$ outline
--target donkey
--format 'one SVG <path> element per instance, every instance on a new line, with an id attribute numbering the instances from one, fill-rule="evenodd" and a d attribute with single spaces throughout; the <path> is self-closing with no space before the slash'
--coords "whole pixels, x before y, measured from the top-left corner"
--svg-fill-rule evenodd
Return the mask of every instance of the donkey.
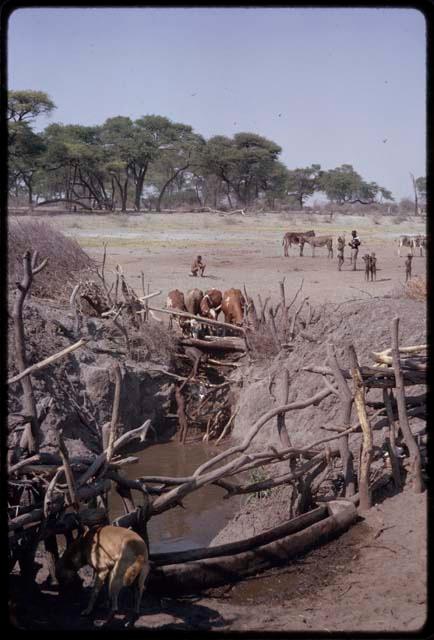
<path id="1" fill-rule="evenodd" d="M 309 243 L 312 247 L 312 257 L 315 257 L 315 247 L 321 247 L 326 246 L 328 250 L 328 258 L 333 258 L 333 240 L 332 236 L 320 236 L 316 237 L 303 237 L 303 243 L 305 242 Z"/>

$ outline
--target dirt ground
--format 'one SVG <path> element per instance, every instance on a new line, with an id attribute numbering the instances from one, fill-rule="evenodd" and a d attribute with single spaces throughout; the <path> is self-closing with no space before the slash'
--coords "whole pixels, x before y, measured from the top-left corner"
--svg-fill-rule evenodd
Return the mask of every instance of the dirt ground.
<path id="1" fill-rule="evenodd" d="M 398 258 L 396 239 L 400 233 L 425 233 L 424 223 L 409 220 L 401 224 L 367 215 L 363 217 L 337 217 L 331 222 L 311 214 L 297 218 L 278 215 L 248 217 L 206 214 L 146 215 L 124 216 L 51 216 L 42 218 L 68 234 L 75 237 L 90 255 L 100 261 L 103 254 L 103 242 L 107 243 L 106 275 L 111 278 L 115 264 L 120 264 L 128 281 L 140 295 L 143 281 L 150 291 L 161 290 L 161 295 L 153 299 L 153 307 L 164 307 L 167 292 L 175 287 L 185 291 L 196 286 L 204 290 L 213 286 L 220 289 L 245 286 L 252 298 L 271 296 L 272 304 L 279 301 L 279 281 L 285 278 L 286 298 L 291 300 L 301 284 L 312 305 L 363 299 L 369 309 L 377 299 L 402 295 L 405 280 L 404 255 Z M 199 597 L 158 600 L 150 596 L 143 598 L 140 618 L 134 624 L 141 629 L 166 630 L 242 631 L 325 632 L 376 632 L 378 638 L 387 631 L 406 632 L 420 630 L 427 619 L 427 493 L 416 494 L 407 486 L 401 494 L 393 495 L 385 491 L 376 504 L 358 523 L 337 539 L 283 567 L 228 588 L 217 589 Z M 57 603 L 57 590 L 44 583 L 28 605 L 18 607 L 19 618 L 27 629 L 92 629 L 103 624 L 104 608 L 97 609 L 95 619 L 89 620 L 78 616 L 90 594 L 87 587 L 66 605 Z M 300 258 L 298 247 L 292 247 L 289 258 L 284 258 L 281 240 L 286 229 L 306 230 L 311 228 L 319 235 L 344 233 L 348 242 L 352 229 L 357 229 L 362 240 L 356 272 L 350 268 L 348 247 L 342 272 L 337 271 L 337 259 L 329 260 L 324 249 L 317 249 L 314 259 L 309 246 L 305 246 L 305 256 Z M 365 282 L 362 254 L 376 252 L 378 269 L 377 282 Z M 190 263 L 200 253 L 207 264 L 204 279 L 189 276 Z M 417 255 L 413 261 L 413 275 L 425 275 L 426 259 Z M 125 628 L 125 618 L 119 615 L 110 628 Z M 53 611 L 48 620 L 37 611 Z"/>
<path id="2" fill-rule="evenodd" d="M 400 259 L 397 254 L 397 238 L 402 233 L 426 233 L 425 223 L 413 218 L 399 224 L 393 224 L 393 217 L 335 215 L 331 223 L 326 216 L 314 215 L 266 214 L 250 216 L 195 213 L 191 214 L 142 214 L 99 216 L 86 214 L 38 216 L 38 219 L 48 222 L 66 234 L 75 238 L 92 257 L 102 260 L 104 242 L 107 246 L 106 276 L 110 279 L 112 269 L 120 263 L 128 281 L 141 293 L 143 271 L 145 287 L 149 284 L 151 291 L 162 290 L 162 295 L 153 299 L 153 306 L 164 306 L 167 292 L 175 288 L 185 291 L 193 287 L 226 289 L 245 285 L 249 294 L 256 302 L 258 293 L 264 299 L 270 295 L 272 302 L 279 299 L 279 280 L 285 279 L 286 298 L 291 299 L 303 280 L 303 291 L 313 304 L 329 301 L 337 302 L 384 295 L 405 282 L 405 248 Z M 329 259 L 325 248 L 317 248 L 315 257 L 311 258 L 311 248 L 306 244 L 303 257 L 299 257 L 299 247 L 291 247 L 289 259 L 283 256 L 282 237 L 285 232 L 292 229 L 303 231 L 314 229 L 317 235 L 332 235 L 335 239 L 343 233 L 348 243 L 353 229 L 357 230 L 362 241 L 356 272 L 349 264 L 350 248 L 346 248 L 344 265 L 340 274 L 337 269 L 337 258 Z M 373 251 L 377 254 L 377 282 L 366 284 L 364 278 L 364 264 L 360 256 Z M 204 278 L 190 276 L 190 264 L 199 253 L 207 265 Z M 425 275 L 426 259 L 416 256 L 413 261 L 413 275 Z"/>

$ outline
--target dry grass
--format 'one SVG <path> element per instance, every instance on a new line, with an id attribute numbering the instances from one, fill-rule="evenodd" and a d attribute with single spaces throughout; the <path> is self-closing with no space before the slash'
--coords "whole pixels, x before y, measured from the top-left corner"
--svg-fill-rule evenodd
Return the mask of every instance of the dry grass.
<path id="1" fill-rule="evenodd" d="M 21 280 L 23 274 L 22 257 L 27 250 L 38 252 L 39 262 L 48 257 L 48 265 L 36 276 L 32 285 L 32 294 L 36 296 L 57 299 L 65 299 L 70 295 L 71 289 L 80 277 L 91 270 L 93 262 L 76 241 L 67 237 L 47 223 L 35 220 L 11 219 L 8 225 L 8 283 L 10 287 L 15 287 L 15 283 Z"/>
<path id="2" fill-rule="evenodd" d="M 404 294 L 407 297 L 419 301 L 425 301 L 427 298 L 427 290 L 426 279 L 420 276 L 416 276 L 407 283 L 405 287 Z"/>

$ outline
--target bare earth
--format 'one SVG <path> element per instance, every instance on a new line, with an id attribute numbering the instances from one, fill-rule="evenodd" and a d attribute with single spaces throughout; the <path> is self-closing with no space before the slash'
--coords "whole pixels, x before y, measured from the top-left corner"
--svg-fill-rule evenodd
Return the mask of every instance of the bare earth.
<path id="1" fill-rule="evenodd" d="M 403 288 L 405 276 L 404 257 L 398 258 L 396 239 L 400 233 L 425 233 L 424 223 L 413 221 L 395 224 L 385 217 L 378 224 L 373 217 L 338 217 L 330 223 L 319 216 L 294 217 L 278 215 L 256 216 L 220 216 L 213 214 L 147 214 L 126 216 L 48 216 L 42 218 L 76 238 L 90 255 L 101 261 L 103 253 L 102 241 L 107 242 L 106 275 L 112 279 L 112 269 L 120 263 L 130 284 L 142 295 L 142 271 L 146 289 L 163 291 L 151 301 L 154 307 L 164 307 L 167 292 L 175 287 L 185 291 L 196 286 L 204 290 L 213 286 L 222 290 L 245 285 L 252 298 L 271 296 L 273 303 L 279 300 L 279 283 L 284 277 L 287 299 L 291 300 L 303 281 L 303 291 L 313 305 L 325 302 L 341 302 L 352 299 L 369 299 L 395 293 Z M 141 616 L 135 623 L 136 628 L 160 630 L 199 629 L 213 631 L 357 631 L 376 632 L 376 638 L 388 631 L 404 632 L 421 630 L 427 614 L 426 560 L 427 550 L 426 493 L 416 495 L 408 485 L 401 494 L 385 497 L 358 523 L 337 539 L 284 567 L 226 589 L 216 590 L 204 597 L 157 600 L 144 596 Z M 337 258 L 327 259 L 325 249 L 317 249 L 315 258 L 311 257 L 311 248 L 306 244 L 303 258 L 294 246 L 288 259 L 284 257 L 281 242 L 284 231 L 291 230 L 315 229 L 317 235 L 332 234 L 335 238 L 344 232 L 348 243 L 352 229 L 357 229 L 362 240 L 356 272 L 349 266 L 349 247 L 342 272 L 337 272 Z M 80 619 L 77 612 L 89 596 L 88 589 L 79 601 L 72 602 L 67 616 L 59 609 L 52 623 L 55 628 L 90 629 L 101 622 L 106 611 L 98 608 L 96 621 Z M 378 269 L 377 282 L 365 282 L 362 254 L 376 252 Z M 190 263 L 200 253 L 207 264 L 204 279 L 189 276 Z M 416 255 L 413 261 L 413 275 L 425 276 L 426 260 Z M 51 607 L 55 601 L 48 590 L 40 594 L 45 606 Z M 120 629 L 126 625 L 122 615 L 111 625 Z"/>

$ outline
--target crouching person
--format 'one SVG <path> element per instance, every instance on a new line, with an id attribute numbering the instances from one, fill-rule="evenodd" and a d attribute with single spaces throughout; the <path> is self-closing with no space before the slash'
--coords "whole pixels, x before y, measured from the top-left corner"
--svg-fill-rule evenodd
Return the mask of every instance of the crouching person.
<path id="1" fill-rule="evenodd" d="M 202 262 L 202 257 L 199 255 L 194 261 L 191 267 L 191 271 L 193 276 L 197 276 L 199 271 L 200 271 L 200 275 L 203 276 L 205 268 L 206 268 L 206 264 Z"/>

